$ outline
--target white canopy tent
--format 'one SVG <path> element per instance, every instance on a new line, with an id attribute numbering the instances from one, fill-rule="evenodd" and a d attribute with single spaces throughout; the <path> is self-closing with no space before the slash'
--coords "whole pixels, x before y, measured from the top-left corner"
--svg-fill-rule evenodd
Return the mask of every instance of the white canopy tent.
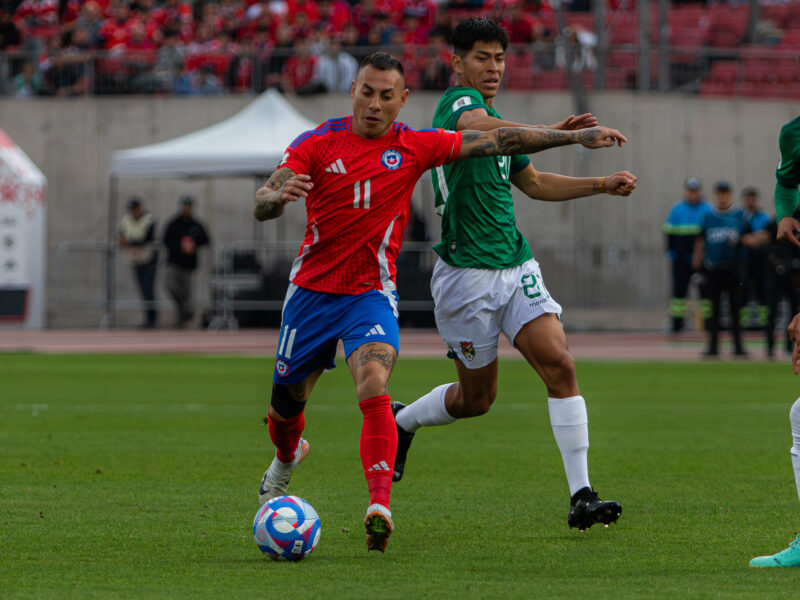
<path id="1" fill-rule="evenodd" d="M 275 90 L 270 89 L 234 116 L 217 124 L 165 142 L 114 152 L 111 164 L 111 176 L 121 178 L 178 178 L 264 175 L 270 173 L 278 162 L 286 148 L 302 131 L 315 128 L 317 124 L 302 116 Z"/>
<path id="2" fill-rule="evenodd" d="M 45 307 L 46 199 L 46 178 L 40 170 L 8 135 L 0 128 L 0 323 L 15 323 L 27 328 L 42 328 L 44 324 Z"/>
<path id="3" fill-rule="evenodd" d="M 115 231 L 118 218 L 118 182 L 119 178 L 174 179 L 231 177 L 251 176 L 262 179 L 274 170 L 288 145 L 303 131 L 315 128 L 318 124 L 301 115 L 277 91 L 269 89 L 237 114 L 219 123 L 161 143 L 117 151 L 112 156 L 110 178 L 107 265 L 106 324 L 113 324 L 116 282 L 115 265 Z"/>

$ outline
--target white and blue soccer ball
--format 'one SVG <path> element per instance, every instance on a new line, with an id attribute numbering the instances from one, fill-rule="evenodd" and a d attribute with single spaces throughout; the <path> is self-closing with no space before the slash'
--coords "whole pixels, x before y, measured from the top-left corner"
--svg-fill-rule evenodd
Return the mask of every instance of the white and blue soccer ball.
<path id="1" fill-rule="evenodd" d="M 286 495 L 274 498 L 263 505 L 256 514 L 253 525 L 253 536 L 260 550 L 274 560 L 299 561 L 309 555 L 318 544 L 321 532 L 321 523 L 316 511 L 309 503 L 299 497 Z"/>

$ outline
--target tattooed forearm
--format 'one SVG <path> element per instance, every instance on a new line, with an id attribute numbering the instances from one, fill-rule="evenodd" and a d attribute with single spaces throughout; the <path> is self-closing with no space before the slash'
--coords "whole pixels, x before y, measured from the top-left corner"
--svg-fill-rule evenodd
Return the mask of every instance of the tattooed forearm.
<path id="1" fill-rule="evenodd" d="M 276 218 L 283 213 L 285 202 L 280 202 L 278 196 L 279 190 L 283 185 L 293 174 L 292 170 L 286 168 L 282 168 L 272 174 L 262 189 L 257 192 L 255 200 L 254 215 L 257 220 L 262 221 Z"/>
<path id="2" fill-rule="evenodd" d="M 488 136 L 487 132 L 471 131 L 464 131 L 462 134 L 462 148 L 468 149 L 468 157 L 474 157 L 491 156 L 499 154 L 498 143 L 490 131 Z"/>
<path id="3" fill-rule="evenodd" d="M 272 174 L 264 186 L 274 191 L 279 190 L 282 185 L 294 174 L 292 170 L 288 168 L 282 168 L 272 173 Z"/>
<path id="4" fill-rule="evenodd" d="M 522 153 L 529 154 L 550 148 L 574 143 L 576 139 L 576 132 L 568 131 L 544 129 L 516 128 L 501 128 L 496 130 L 500 154 L 507 154 Z"/>
<path id="5" fill-rule="evenodd" d="M 576 141 L 586 146 L 596 143 L 604 137 L 604 133 L 597 127 L 575 131 Z"/>
<path id="6" fill-rule="evenodd" d="M 462 158 L 468 158 L 499 155 L 508 155 L 522 153 L 528 154 L 554 147 L 575 143 L 579 132 L 544 129 L 505 127 L 488 132 L 466 131 L 462 132 Z"/>
<path id="7" fill-rule="evenodd" d="M 358 355 L 357 362 L 357 367 L 364 367 L 368 362 L 373 361 L 377 362 L 387 370 L 392 370 L 394 364 L 395 356 L 388 350 L 380 348 L 371 347 L 367 347 Z"/>
<path id="8" fill-rule="evenodd" d="M 284 209 L 284 205 L 269 201 L 269 199 L 256 200 L 254 212 L 255 218 L 260 221 L 270 220 L 276 218 L 281 215 Z"/>

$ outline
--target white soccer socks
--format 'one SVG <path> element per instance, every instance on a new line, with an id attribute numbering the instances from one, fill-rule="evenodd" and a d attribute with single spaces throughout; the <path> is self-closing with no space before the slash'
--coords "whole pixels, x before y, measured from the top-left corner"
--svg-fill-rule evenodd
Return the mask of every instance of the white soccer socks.
<path id="1" fill-rule="evenodd" d="M 798 496 L 800 500 L 800 397 L 793 404 L 790 410 L 790 420 L 793 444 L 790 450 L 791 458 L 795 479 Z"/>
<path id="2" fill-rule="evenodd" d="M 404 430 L 410 433 L 414 433 L 422 426 L 444 425 L 449 424 L 458 420 L 448 413 L 445 406 L 445 397 L 447 389 L 454 383 L 447 383 L 435 388 L 398 412 L 396 418 L 396 423 Z"/>
<path id="3" fill-rule="evenodd" d="M 584 487 L 590 487 L 588 472 L 588 450 L 589 446 L 588 429 L 588 419 L 585 402 L 583 396 L 573 396 L 566 398 L 556 398 L 548 397 L 549 412 L 553 433 L 558 447 L 561 453 L 571 496 Z"/>

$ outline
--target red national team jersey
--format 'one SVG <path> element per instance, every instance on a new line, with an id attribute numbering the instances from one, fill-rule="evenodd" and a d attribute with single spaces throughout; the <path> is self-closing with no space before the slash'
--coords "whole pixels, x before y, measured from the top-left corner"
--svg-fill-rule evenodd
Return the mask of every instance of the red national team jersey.
<path id="1" fill-rule="evenodd" d="M 416 183 L 424 171 L 453 160 L 460 152 L 462 134 L 441 129 L 416 131 L 396 121 L 385 136 L 377 139 L 363 138 L 351 132 L 351 116 L 325 122 L 315 129 L 301 134 L 288 148 L 278 168 L 287 167 L 297 174 L 308 174 L 315 185 L 306 198 L 307 224 L 305 238 L 291 271 L 290 281 L 303 288 L 327 293 L 359 294 L 375 288 L 388 292 L 395 289 L 395 260 L 399 252 L 410 209 L 410 201 Z"/>

